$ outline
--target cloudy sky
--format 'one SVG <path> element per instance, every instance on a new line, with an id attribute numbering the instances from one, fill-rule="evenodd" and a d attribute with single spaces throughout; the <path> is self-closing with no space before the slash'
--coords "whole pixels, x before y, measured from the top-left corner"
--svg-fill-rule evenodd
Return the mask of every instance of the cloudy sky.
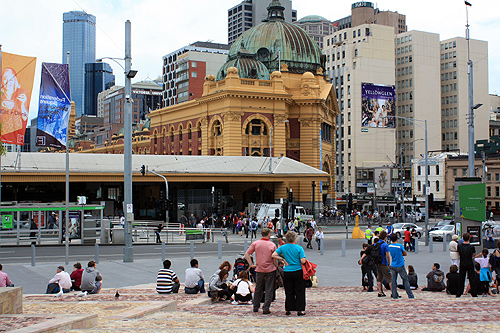
<path id="1" fill-rule="evenodd" d="M 133 68 L 139 70 L 136 81 L 148 78 L 156 79 L 161 73 L 162 56 L 190 43 L 198 41 L 210 41 L 227 44 L 227 10 L 242 0 L 39 0 L 26 0 L 12 1 L 2 0 L 0 14 L 0 43 L 4 52 L 37 57 L 37 68 L 30 112 L 30 118 L 36 117 L 38 106 L 38 89 L 40 82 L 40 63 L 45 62 L 62 62 L 62 12 L 82 9 L 96 16 L 97 21 L 96 36 L 97 41 L 96 58 L 108 56 L 123 57 L 124 51 L 124 23 L 128 18 L 132 23 L 132 48 Z M 382 10 L 392 10 L 406 15 L 408 29 L 439 33 L 442 39 L 465 35 L 466 18 L 464 0 L 442 0 L 429 2 L 390 0 L 382 0 L 375 3 Z M 469 22 L 471 26 L 471 38 L 489 41 L 489 93 L 500 94 L 500 0 L 470 0 L 473 6 L 469 9 Z M 293 8 L 297 10 L 299 18 L 308 15 L 322 15 L 328 19 L 333 20 L 350 15 L 350 4 L 355 1 L 307 0 L 293 0 Z M 117 84 L 123 84 L 122 69 L 112 62 L 110 64 L 117 75 Z"/>

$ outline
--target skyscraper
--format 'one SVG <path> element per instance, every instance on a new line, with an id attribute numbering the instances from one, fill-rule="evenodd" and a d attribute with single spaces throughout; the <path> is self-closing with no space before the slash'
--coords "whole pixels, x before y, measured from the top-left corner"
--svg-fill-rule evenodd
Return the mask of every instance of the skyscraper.
<path id="1" fill-rule="evenodd" d="M 115 77 L 109 64 L 102 62 L 95 63 L 89 63 L 85 64 L 85 108 L 83 114 L 88 115 L 97 115 L 97 102 L 99 93 L 112 87 L 115 83 Z"/>
<path id="2" fill-rule="evenodd" d="M 78 117 L 84 114 L 85 106 L 85 64 L 95 62 L 95 49 L 96 37 L 95 28 L 96 20 L 95 16 L 82 11 L 71 11 L 63 14 L 63 36 L 62 63 L 67 64 L 67 51 L 71 52 L 69 61 L 70 75 L 71 99 L 75 102 L 76 112 L 76 116 Z"/>

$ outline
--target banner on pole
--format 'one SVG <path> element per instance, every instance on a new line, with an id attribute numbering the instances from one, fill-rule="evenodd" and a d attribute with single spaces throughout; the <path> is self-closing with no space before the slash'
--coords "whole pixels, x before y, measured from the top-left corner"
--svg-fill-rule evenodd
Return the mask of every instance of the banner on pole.
<path id="1" fill-rule="evenodd" d="M 1 114 L 0 121 L 2 125 L 1 132 L 1 141 L 8 144 L 24 145 L 24 137 L 28 119 L 30 103 L 33 85 L 36 62 L 36 57 L 29 57 L 2 52 L 1 57 L 1 83 L 0 98 Z"/>
<path id="2" fill-rule="evenodd" d="M 36 146 L 52 147 L 57 148 L 66 148 L 67 140 L 67 134 L 71 105 L 69 77 L 69 66 L 66 64 L 42 63 L 42 69 L 39 102 L 39 108 L 37 125 Z"/>

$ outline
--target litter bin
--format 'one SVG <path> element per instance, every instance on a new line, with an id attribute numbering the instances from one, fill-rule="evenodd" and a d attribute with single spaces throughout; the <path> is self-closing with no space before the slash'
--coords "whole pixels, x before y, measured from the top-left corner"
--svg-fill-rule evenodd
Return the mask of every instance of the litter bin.
<path id="1" fill-rule="evenodd" d="M 111 229 L 112 235 L 112 243 L 115 244 L 124 244 L 124 228 L 120 227 L 116 227 Z"/>

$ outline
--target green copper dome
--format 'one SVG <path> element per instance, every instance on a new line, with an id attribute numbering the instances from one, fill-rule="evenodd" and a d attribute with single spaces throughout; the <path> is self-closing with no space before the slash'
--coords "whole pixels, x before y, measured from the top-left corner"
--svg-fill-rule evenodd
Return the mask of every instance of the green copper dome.
<path id="1" fill-rule="evenodd" d="M 321 16 L 317 15 L 308 15 L 310 16 L 306 16 L 297 21 L 299 23 L 314 23 L 328 21 L 326 22 L 330 21 Z"/>
<path id="2" fill-rule="evenodd" d="M 265 80 L 270 80 L 270 75 L 266 66 L 261 62 L 255 59 L 252 55 L 246 54 L 239 52 L 237 57 L 233 57 L 228 60 L 219 70 L 217 74 L 216 80 L 221 80 L 225 78 L 227 71 L 230 67 L 236 67 L 238 70 L 238 74 L 240 78 L 258 79 Z"/>
<path id="3" fill-rule="evenodd" d="M 252 57 L 264 65 L 267 69 L 268 73 L 279 70 L 280 64 L 287 64 L 289 72 L 301 74 L 308 71 L 315 73 L 318 68 L 324 68 L 325 58 L 316 42 L 301 28 L 295 25 L 285 22 L 284 17 L 284 8 L 279 1 L 273 0 L 268 8 L 268 18 L 262 23 L 255 27 L 244 32 L 231 46 L 228 57 L 228 62 L 241 57 Z M 217 79 L 219 80 L 224 78 L 220 70 Z M 226 63 L 222 68 L 227 68 Z"/>

